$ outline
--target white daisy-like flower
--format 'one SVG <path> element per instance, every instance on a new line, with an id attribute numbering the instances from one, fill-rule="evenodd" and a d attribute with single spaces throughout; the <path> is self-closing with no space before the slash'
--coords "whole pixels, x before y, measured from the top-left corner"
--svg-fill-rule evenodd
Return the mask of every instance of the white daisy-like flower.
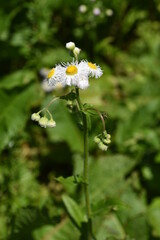
<path id="1" fill-rule="evenodd" d="M 99 65 L 98 65 L 94 63 L 86 61 L 88 60 L 84 60 L 82 61 L 81 61 L 79 65 L 80 65 L 80 67 L 84 69 L 84 71 L 88 72 L 88 76 L 91 77 L 93 77 L 98 78 L 102 76 L 103 72 Z"/>
<path id="2" fill-rule="evenodd" d="M 52 70 L 48 73 L 47 78 L 49 86 L 53 88 L 53 89 L 58 88 L 62 88 L 66 86 L 65 77 L 64 73 L 63 68 L 61 65 L 57 65 L 54 69 L 53 67 Z"/>
<path id="3" fill-rule="evenodd" d="M 66 85 L 71 86 L 76 86 L 82 89 L 84 89 L 88 87 L 89 86 L 88 79 L 88 72 L 77 62 L 73 62 L 71 63 L 63 64 L 64 66 L 64 72 L 66 81 Z"/>

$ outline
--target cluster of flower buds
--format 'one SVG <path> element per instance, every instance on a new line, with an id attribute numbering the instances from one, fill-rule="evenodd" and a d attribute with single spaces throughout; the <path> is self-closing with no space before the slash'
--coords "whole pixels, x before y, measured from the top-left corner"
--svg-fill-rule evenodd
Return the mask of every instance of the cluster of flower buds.
<path id="1" fill-rule="evenodd" d="M 111 142 L 111 136 L 109 133 L 108 135 L 106 131 L 107 130 L 103 131 L 104 132 L 94 137 L 94 142 L 98 144 L 99 149 L 101 149 L 103 151 L 107 151 L 108 147 L 108 144 L 112 143 Z"/>
<path id="2" fill-rule="evenodd" d="M 74 42 L 70 42 L 66 43 L 66 48 L 72 51 L 73 51 L 73 53 L 75 57 L 78 56 L 81 50 L 80 48 L 76 47 Z"/>
<path id="3" fill-rule="evenodd" d="M 38 122 L 40 126 L 45 128 L 47 127 L 54 128 L 56 126 L 56 122 L 54 121 L 52 117 L 49 119 L 45 116 L 43 117 L 40 116 L 40 112 L 36 113 L 33 113 L 31 116 L 31 120 Z"/>

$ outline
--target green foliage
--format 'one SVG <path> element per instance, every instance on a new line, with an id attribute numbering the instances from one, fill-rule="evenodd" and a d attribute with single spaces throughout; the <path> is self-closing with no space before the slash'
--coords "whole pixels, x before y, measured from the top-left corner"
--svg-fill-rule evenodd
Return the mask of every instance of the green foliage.
<path id="1" fill-rule="evenodd" d="M 66 195 L 63 195 L 62 199 L 63 199 L 64 204 L 70 217 L 73 221 L 74 224 L 79 228 L 81 228 L 82 223 L 86 221 L 85 216 L 85 215 L 81 209 L 80 208 L 78 204 L 72 199 Z"/>
<path id="2" fill-rule="evenodd" d="M 0 239 L 55 240 L 77 240 L 86 238 L 86 230 L 88 226 L 83 212 L 84 208 L 82 170 L 83 160 L 83 143 L 81 118 L 75 110 L 73 102 L 75 98 L 74 93 L 60 93 L 61 99 L 55 103 L 49 108 L 57 125 L 55 129 L 42 129 L 30 120 L 31 113 L 37 112 L 52 99 L 58 92 L 48 93 L 41 87 L 41 80 L 38 74 L 41 68 L 51 68 L 55 63 L 70 61 L 67 50 L 63 47 L 67 41 L 74 41 L 82 50 L 81 56 L 102 65 L 104 74 L 100 79 L 90 79 L 90 87 L 86 90 L 80 92 L 83 101 L 88 103 L 85 108 L 94 106 L 107 113 L 105 120 L 107 132 L 112 135 L 112 142 L 106 154 L 102 153 L 93 141 L 94 136 L 102 132 L 102 125 L 98 116 L 93 110 L 87 112 L 87 119 L 90 126 L 89 139 L 90 149 L 89 170 L 90 180 L 89 190 L 91 195 L 93 222 L 93 233 L 96 240 L 110 240 L 114 239 L 141 240 L 159 239 L 160 235 L 160 191 L 159 187 L 160 157 L 160 115 L 159 111 L 160 105 L 159 91 L 160 87 L 160 34 L 160 25 L 159 21 L 160 5 L 158 0 L 152 1 L 105 0 L 97 1 L 73 1 L 51 0 L 43 1 L 31 0 L 27 2 L 18 0 L 9 1 L 2 1 L 0 12 L 0 62 L 1 66 L 0 81 L 0 186 Z M 83 14 L 79 9 L 81 4 L 86 4 L 87 10 Z M 94 15 L 93 10 L 98 7 L 101 11 L 101 15 Z M 66 99 L 71 105 L 68 112 L 65 103 Z M 113 10 L 107 15 L 107 9 Z M 81 236 L 77 228 L 81 229 Z"/>

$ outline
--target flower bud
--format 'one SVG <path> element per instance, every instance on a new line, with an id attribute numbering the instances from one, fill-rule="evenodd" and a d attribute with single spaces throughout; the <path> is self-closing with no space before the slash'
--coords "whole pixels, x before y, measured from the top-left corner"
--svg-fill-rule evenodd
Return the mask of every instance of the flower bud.
<path id="1" fill-rule="evenodd" d="M 31 120 L 35 121 L 39 121 L 40 120 L 40 116 L 39 113 L 33 113 L 31 116 Z"/>
<path id="2" fill-rule="evenodd" d="M 111 142 L 111 140 L 109 139 L 103 139 L 103 143 L 108 144 L 112 143 Z"/>
<path id="3" fill-rule="evenodd" d="M 56 122 L 52 119 L 50 119 L 47 123 L 47 127 L 49 127 L 54 128 L 56 126 Z"/>
<path id="4" fill-rule="evenodd" d="M 99 149 L 101 149 L 103 151 L 107 151 L 108 147 L 109 146 L 104 145 L 101 141 L 98 145 Z"/>
<path id="5" fill-rule="evenodd" d="M 107 134 L 107 139 L 111 139 L 111 135 L 109 134 Z"/>
<path id="6" fill-rule="evenodd" d="M 42 127 L 46 128 L 48 121 L 49 120 L 45 117 L 41 117 L 39 121 L 39 125 Z"/>
<path id="7" fill-rule="evenodd" d="M 66 43 L 66 48 L 70 50 L 73 50 L 75 47 L 75 43 L 73 42 L 70 42 Z"/>
<path id="8" fill-rule="evenodd" d="M 96 135 L 94 138 L 94 142 L 96 143 L 100 143 L 101 142 L 100 137 L 99 139 Z"/>
<path id="9" fill-rule="evenodd" d="M 77 47 L 75 47 L 73 51 L 74 55 L 79 55 L 79 54 L 81 50 L 82 49 L 80 49 Z"/>

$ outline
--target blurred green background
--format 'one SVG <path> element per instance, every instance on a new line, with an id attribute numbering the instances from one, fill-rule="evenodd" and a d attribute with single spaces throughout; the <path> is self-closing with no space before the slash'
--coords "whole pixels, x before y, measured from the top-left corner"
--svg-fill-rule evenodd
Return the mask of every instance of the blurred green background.
<path id="1" fill-rule="evenodd" d="M 52 98 L 55 92 L 48 93 L 43 90 L 41 77 L 39 73 L 41 68 L 51 68 L 57 63 L 72 60 L 65 48 L 66 42 L 73 41 L 82 49 L 81 58 L 85 58 L 100 65 L 105 73 L 100 79 L 90 79 L 90 87 L 86 90 L 81 92 L 83 102 L 91 103 L 97 108 L 107 113 L 108 117 L 106 122 L 107 130 L 112 136 L 112 142 L 107 152 L 101 152 L 93 141 L 94 136 L 102 131 L 98 118 L 93 118 L 90 134 L 90 190 L 93 207 L 95 211 L 94 224 L 97 240 L 115 239 L 138 240 L 153 240 L 160 239 L 160 75 L 160 0 L 91 0 L 85 1 L 65 0 L 35 0 L 23 1 L 19 0 L 1 1 L 0 16 L 0 127 L 0 239 L 21 240 L 78 240 L 79 234 L 67 217 L 61 199 L 62 193 L 67 193 L 83 205 L 82 194 L 82 189 L 74 185 L 59 183 L 54 178 L 62 175 L 66 177 L 82 173 L 83 157 L 83 145 L 82 132 L 78 127 L 74 117 L 68 110 L 63 102 L 55 103 L 51 109 L 58 126 L 54 129 L 43 129 L 30 120 L 31 114 L 37 111 Z"/>

